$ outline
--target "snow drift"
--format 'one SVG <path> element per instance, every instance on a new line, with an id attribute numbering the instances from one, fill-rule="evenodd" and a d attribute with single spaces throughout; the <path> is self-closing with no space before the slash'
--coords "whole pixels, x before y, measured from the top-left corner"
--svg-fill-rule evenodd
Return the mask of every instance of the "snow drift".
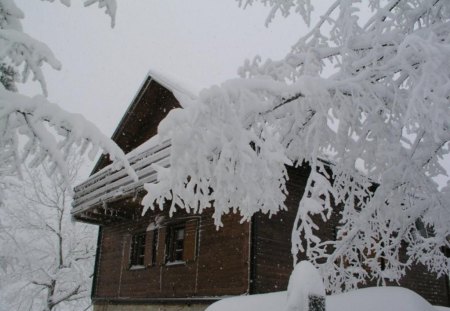
<path id="1" fill-rule="evenodd" d="M 423 298 L 414 292 L 408 289 L 400 287 L 372 287 L 353 291 L 341 294 L 328 296 L 326 298 L 326 311 L 351 311 L 355 310 L 374 311 L 434 311 L 438 310 L 443 311 L 450 311 L 450 308 L 440 307 L 434 307 Z M 263 311 L 268 311 L 281 310 L 285 307 L 287 300 L 287 292 L 276 292 L 274 293 L 236 297 L 224 299 L 217 302 L 208 307 L 206 311 L 226 311 L 230 310 L 237 311 L 250 311 L 254 310 Z"/>

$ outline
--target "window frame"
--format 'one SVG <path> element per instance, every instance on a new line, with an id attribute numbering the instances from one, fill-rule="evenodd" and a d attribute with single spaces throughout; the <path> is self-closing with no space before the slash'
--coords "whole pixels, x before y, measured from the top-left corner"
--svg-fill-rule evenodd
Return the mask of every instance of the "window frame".
<path id="1" fill-rule="evenodd" d="M 185 263 L 184 255 L 185 251 L 186 229 L 186 222 L 177 223 L 171 224 L 167 226 L 166 243 L 166 251 L 165 264 L 168 265 L 182 264 Z M 177 236 L 182 229 L 182 240 Z M 181 248 L 179 242 L 181 241 L 182 245 Z"/>
<path id="2" fill-rule="evenodd" d="M 135 232 L 131 237 L 130 245 L 129 268 L 130 270 L 141 269 L 145 269 L 145 257 L 147 233 L 146 231 Z"/>

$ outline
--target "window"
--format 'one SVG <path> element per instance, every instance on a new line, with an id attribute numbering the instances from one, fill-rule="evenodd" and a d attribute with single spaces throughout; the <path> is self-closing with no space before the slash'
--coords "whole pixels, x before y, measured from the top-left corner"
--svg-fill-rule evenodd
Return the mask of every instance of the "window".
<path id="1" fill-rule="evenodd" d="M 188 264 L 196 260 L 198 250 L 197 247 L 197 240 L 199 237 L 199 217 L 194 217 L 196 218 L 179 219 L 167 224 L 159 229 L 159 234 L 156 260 L 159 265 L 165 264 L 168 266 L 180 264 Z"/>
<path id="2" fill-rule="evenodd" d="M 145 246 L 146 234 L 147 233 L 144 232 L 133 235 L 132 238 L 131 244 L 130 265 L 131 267 L 136 266 L 144 266 L 145 250 Z"/>
<path id="3" fill-rule="evenodd" d="M 180 225 L 174 225 L 168 228 L 169 229 L 168 233 L 167 246 L 167 255 L 166 262 L 177 262 L 184 261 L 184 257 L 185 227 L 185 223 Z"/>

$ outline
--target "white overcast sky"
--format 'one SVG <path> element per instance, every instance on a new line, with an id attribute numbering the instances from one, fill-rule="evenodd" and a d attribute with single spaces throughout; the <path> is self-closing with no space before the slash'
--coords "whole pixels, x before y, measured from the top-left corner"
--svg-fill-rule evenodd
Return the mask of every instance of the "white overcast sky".
<path id="1" fill-rule="evenodd" d="M 252 58 L 256 55 L 278 59 L 284 56 L 306 28 L 298 15 L 287 19 L 280 17 L 268 28 L 263 25 L 269 9 L 260 5 L 243 9 L 233 0 L 119 0 L 115 28 L 111 29 L 109 16 L 96 6 L 84 8 L 80 0 L 73 0 L 70 9 L 57 2 L 51 3 L 34 0 L 16 0 L 18 6 L 25 12 L 24 31 L 47 44 L 63 64 L 62 71 L 45 70 L 50 100 L 59 104 L 69 111 L 81 113 L 96 124 L 106 134 L 110 136 L 150 68 L 168 74 L 189 85 L 195 91 L 236 76 L 237 69 L 246 58 Z M 22 91 L 32 95 L 40 90 L 36 87 L 31 87 L 29 83 Z"/>
<path id="2" fill-rule="evenodd" d="M 48 87 L 49 100 L 72 112 L 80 113 L 93 122 L 107 135 L 111 135 L 149 70 L 153 70 L 175 77 L 195 91 L 237 76 L 237 69 L 246 59 L 259 55 L 263 58 L 281 59 L 308 29 L 299 16 L 295 14 L 287 18 L 278 16 L 267 29 L 264 25 L 269 9 L 259 4 L 245 9 L 240 8 L 236 0 L 119 0 L 115 28 L 110 28 L 110 18 L 96 6 L 85 8 L 82 0 L 72 0 L 72 6 L 68 9 L 57 0 L 53 3 L 35 0 L 16 0 L 17 6 L 22 9 L 25 15 L 23 22 L 24 31 L 33 37 L 47 44 L 64 66 L 59 72 L 45 67 L 45 75 Z M 40 92 L 37 83 L 26 83 L 19 91 L 32 95 Z M 317 11 L 314 17 L 320 16 L 330 0 L 313 1 Z"/>

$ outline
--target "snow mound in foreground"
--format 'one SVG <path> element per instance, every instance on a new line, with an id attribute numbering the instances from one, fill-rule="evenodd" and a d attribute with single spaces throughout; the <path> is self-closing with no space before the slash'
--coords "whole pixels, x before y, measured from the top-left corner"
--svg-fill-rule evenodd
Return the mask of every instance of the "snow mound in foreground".
<path id="1" fill-rule="evenodd" d="M 287 293 L 287 311 L 307 311 L 309 303 L 308 295 L 325 296 L 325 290 L 323 282 L 319 272 L 309 261 L 300 261 L 295 267 L 290 277 Z"/>
<path id="2" fill-rule="evenodd" d="M 443 311 L 450 311 L 450 308 L 435 308 L 419 295 L 408 289 L 400 287 L 374 287 L 357 290 L 342 294 L 326 296 L 326 311 L 357 311 L 361 310 L 368 311 L 434 311 L 438 310 Z M 206 311 L 270 311 L 281 310 L 286 307 L 287 297 L 286 292 L 277 292 L 274 293 L 235 297 L 224 299 L 217 302 L 208 307 Z"/>
<path id="3" fill-rule="evenodd" d="M 330 296 L 327 297 L 327 310 L 331 311 L 352 310 L 379 311 L 435 311 L 432 305 L 419 295 L 408 289 L 400 287 L 375 287 L 371 288 L 366 288 L 342 294 Z"/>

